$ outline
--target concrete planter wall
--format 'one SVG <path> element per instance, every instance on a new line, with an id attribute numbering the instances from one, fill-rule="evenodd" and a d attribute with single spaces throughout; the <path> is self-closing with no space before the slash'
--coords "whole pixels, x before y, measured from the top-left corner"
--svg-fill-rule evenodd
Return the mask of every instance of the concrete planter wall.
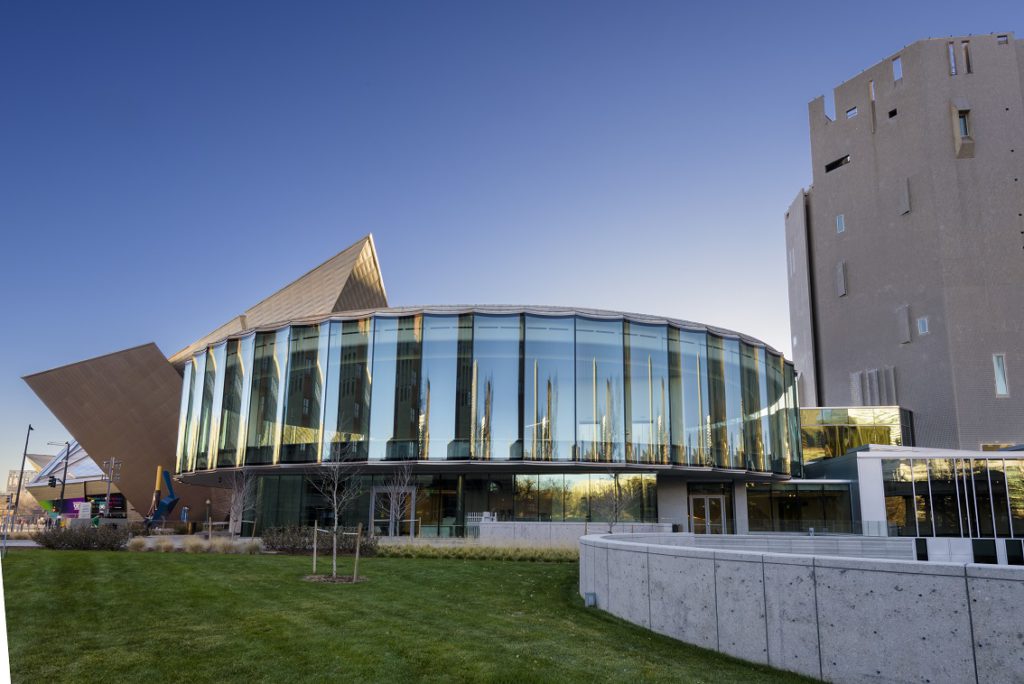
<path id="1" fill-rule="evenodd" d="M 559 522 L 510 522 L 479 522 L 477 538 L 480 544 L 491 546 L 567 547 L 576 547 L 581 537 L 588 533 L 607 532 L 609 528 L 607 523 Z M 634 533 L 671 532 L 672 524 L 654 523 L 616 523 L 613 528 L 616 533 Z"/>
<path id="2" fill-rule="evenodd" d="M 724 550 L 691 545 L 715 541 L 686 534 L 652 535 L 593 535 L 580 538 L 580 592 L 595 594 L 597 607 L 631 622 L 691 644 L 833 682 L 999 683 L 1024 681 L 1024 567 L 922 562 L 772 552 L 771 545 L 791 543 L 795 540 L 748 537 L 717 537 L 733 544 L 756 539 L 763 551 Z M 899 553 L 898 545 L 885 552 Z"/>

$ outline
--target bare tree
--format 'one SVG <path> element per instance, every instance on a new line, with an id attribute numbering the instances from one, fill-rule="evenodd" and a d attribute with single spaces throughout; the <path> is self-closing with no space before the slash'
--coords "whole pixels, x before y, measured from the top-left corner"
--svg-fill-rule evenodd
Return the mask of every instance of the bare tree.
<path id="1" fill-rule="evenodd" d="M 255 499 L 257 486 L 257 477 L 247 469 L 243 468 L 231 474 L 231 478 L 229 482 L 229 531 L 232 536 L 240 534 L 245 512 L 253 505 Z"/>
<path id="2" fill-rule="evenodd" d="M 337 579 L 337 553 L 341 516 L 343 511 L 361 495 L 363 486 L 360 468 L 347 463 L 337 462 L 327 462 L 317 467 L 316 471 L 307 476 L 307 481 L 326 499 L 332 514 L 332 578 Z"/>
<path id="3" fill-rule="evenodd" d="M 415 461 L 403 461 L 383 481 L 382 490 L 388 496 L 389 510 L 389 536 L 394 536 L 401 533 L 401 525 L 404 519 L 410 521 L 410 535 L 415 537 L 415 528 L 412 520 L 413 514 L 413 502 L 414 480 L 412 475 Z"/>
<path id="4" fill-rule="evenodd" d="M 592 508 L 596 508 L 599 515 L 607 515 L 609 533 L 613 532 L 614 525 L 619 522 L 623 509 L 624 502 L 622 497 L 619 473 L 611 475 L 611 481 L 592 496 Z"/>

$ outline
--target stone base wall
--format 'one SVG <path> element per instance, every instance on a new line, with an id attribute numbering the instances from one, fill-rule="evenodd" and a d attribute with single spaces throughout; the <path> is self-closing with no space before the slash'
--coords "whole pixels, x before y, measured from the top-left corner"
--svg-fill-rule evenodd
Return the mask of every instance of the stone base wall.
<path id="1" fill-rule="evenodd" d="M 543 522 L 512 522 L 482 522 L 468 529 L 467 537 L 476 539 L 479 544 L 487 546 L 567 547 L 576 548 L 580 538 L 588 534 L 609 532 L 609 523 Z M 615 533 L 646 533 L 671 532 L 672 525 L 660 523 L 617 523 L 612 528 Z M 474 527 L 479 531 L 474 534 Z"/>
<path id="2" fill-rule="evenodd" d="M 1024 650 L 1020 606 L 1024 605 L 1024 568 L 718 549 L 691 545 L 694 535 L 592 535 L 580 539 L 580 593 L 593 594 L 598 608 L 664 635 L 741 658 L 833 682 L 864 682 L 999 683 L 1024 680 Z"/>

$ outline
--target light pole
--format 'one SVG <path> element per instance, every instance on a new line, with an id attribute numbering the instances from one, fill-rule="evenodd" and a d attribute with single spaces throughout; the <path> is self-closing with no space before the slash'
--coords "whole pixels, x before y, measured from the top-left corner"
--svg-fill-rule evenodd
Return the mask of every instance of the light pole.
<path id="1" fill-rule="evenodd" d="M 23 457 L 19 473 L 17 489 L 15 497 L 14 508 L 6 521 L 6 526 L 4 529 L 2 551 L 0 551 L 0 556 L 6 556 L 8 534 L 12 523 L 11 517 L 17 516 L 20 503 L 20 495 L 23 481 L 23 477 L 27 455 L 27 449 L 30 435 L 34 428 L 29 424 L 26 435 L 25 446 L 23 450 Z"/>
<path id="2" fill-rule="evenodd" d="M 63 511 L 68 464 L 70 456 L 70 444 L 69 440 L 64 442 L 48 442 L 49 445 L 65 445 L 65 451 L 63 475 L 61 479 L 61 489 L 58 513 L 58 520 L 63 520 Z"/>
<path id="3" fill-rule="evenodd" d="M 111 491 L 111 485 L 114 480 L 119 478 L 121 463 L 114 457 L 107 461 L 104 461 L 104 465 L 107 470 L 106 476 L 107 482 L 107 486 L 105 502 L 106 512 L 106 517 L 111 519 L 111 507 L 110 503 Z"/>

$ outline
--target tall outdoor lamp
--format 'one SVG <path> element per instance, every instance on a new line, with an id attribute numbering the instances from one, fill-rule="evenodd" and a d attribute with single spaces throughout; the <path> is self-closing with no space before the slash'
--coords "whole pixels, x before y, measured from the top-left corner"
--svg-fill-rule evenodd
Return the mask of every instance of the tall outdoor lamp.
<path id="1" fill-rule="evenodd" d="M 66 480 L 70 455 L 70 444 L 69 440 L 64 442 L 48 442 L 49 445 L 61 446 L 61 445 L 65 446 L 65 451 L 63 475 L 61 479 L 61 490 L 58 511 L 58 517 L 62 519 L 63 513 Z"/>
<path id="2" fill-rule="evenodd" d="M 14 507 L 12 511 L 8 511 L 8 516 L 4 521 L 5 525 L 3 530 L 2 547 L 0 550 L 0 556 L 6 556 L 8 534 L 18 513 L 20 502 L 20 495 L 22 487 L 25 464 L 27 456 L 27 449 L 30 435 L 34 428 L 30 423 L 27 430 L 21 469 L 19 472 L 17 488 L 14 501 Z M 10 500 L 8 495 L 8 507 Z"/>

